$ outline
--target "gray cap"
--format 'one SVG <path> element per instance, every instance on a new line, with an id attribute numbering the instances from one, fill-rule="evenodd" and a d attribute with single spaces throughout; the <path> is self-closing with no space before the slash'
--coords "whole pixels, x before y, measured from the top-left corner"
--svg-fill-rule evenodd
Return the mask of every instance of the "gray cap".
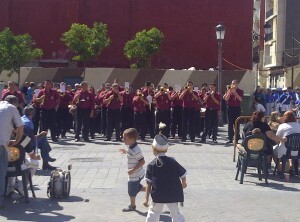
<path id="1" fill-rule="evenodd" d="M 168 139 L 163 135 L 159 134 L 155 136 L 153 141 L 152 145 L 155 150 L 164 152 L 167 151 L 168 147 L 169 147 L 168 143 Z"/>

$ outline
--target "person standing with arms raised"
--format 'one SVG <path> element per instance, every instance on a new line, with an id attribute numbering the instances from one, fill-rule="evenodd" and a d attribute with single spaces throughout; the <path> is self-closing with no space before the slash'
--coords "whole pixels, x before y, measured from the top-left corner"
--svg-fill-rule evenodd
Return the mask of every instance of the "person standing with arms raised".
<path id="1" fill-rule="evenodd" d="M 204 100 L 205 105 L 206 103 L 205 120 L 205 127 L 204 132 L 202 135 L 200 143 L 205 143 L 206 141 L 206 137 L 211 130 L 212 134 L 213 143 L 217 143 L 217 139 L 218 123 L 219 116 L 218 118 L 218 112 L 220 109 L 220 103 L 221 97 L 220 93 L 216 92 L 216 84 L 212 82 L 209 86 L 209 91 L 205 93 Z"/>
<path id="2" fill-rule="evenodd" d="M 168 87 L 165 83 L 164 85 L 166 85 L 165 87 L 161 87 L 159 92 L 155 94 L 154 98 L 156 99 L 157 103 L 157 108 L 155 124 L 155 130 L 157 134 L 159 131 L 159 123 L 162 122 L 166 124 L 166 137 L 169 137 L 170 127 L 170 104 L 172 99 L 170 94 L 168 91 Z"/>
<path id="3" fill-rule="evenodd" d="M 119 89 L 119 85 L 116 83 L 114 83 L 110 92 L 109 92 L 105 95 L 105 99 L 103 101 L 104 105 L 105 103 L 107 107 L 106 118 L 107 116 L 107 133 L 106 137 L 107 137 L 106 141 L 110 141 L 113 133 L 114 128 L 115 130 L 116 134 L 116 141 L 122 141 L 120 137 L 120 127 L 121 115 L 120 111 L 121 105 L 123 101 L 123 96 L 120 94 Z"/>
<path id="4" fill-rule="evenodd" d="M 94 114 L 94 110 L 95 102 L 94 104 L 95 97 L 92 93 L 88 91 L 88 83 L 84 81 L 80 83 L 81 87 L 81 90 L 76 93 L 73 100 L 73 105 L 77 105 L 77 117 L 76 115 L 77 121 L 75 138 L 75 142 L 79 142 L 80 140 L 80 136 L 81 130 L 82 128 L 82 132 L 83 138 L 85 142 L 89 142 L 90 141 L 88 136 L 89 134 L 89 128 L 90 118 L 92 118 Z"/>
<path id="5" fill-rule="evenodd" d="M 189 135 L 191 142 L 195 142 L 195 138 L 194 119 L 195 99 L 198 102 L 199 98 L 193 90 L 193 82 L 189 81 L 182 92 L 179 97 L 179 99 L 183 101 L 182 121 L 182 142 L 186 142 L 187 136 L 187 132 L 189 132 L 190 135 Z M 188 126 L 189 126 L 189 130 L 188 131 Z"/>
<path id="6" fill-rule="evenodd" d="M 54 89 L 52 89 L 52 83 L 50 80 L 46 80 L 44 84 L 45 89 L 41 89 L 37 97 L 37 102 L 40 102 L 41 112 L 41 131 L 48 131 L 48 129 L 50 129 L 52 141 L 54 142 L 58 142 L 56 130 L 56 122 L 57 124 L 56 117 L 56 112 L 58 108 L 59 102 L 59 96 L 58 92 Z"/>
<path id="7" fill-rule="evenodd" d="M 239 83 L 238 80 L 233 80 L 230 87 L 226 92 L 223 98 L 227 102 L 227 106 L 228 112 L 227 111 L 228 119 L 228 139 L 227 143 L 233 143 L 234 131 L 234 125 L 237 118 L 240 117 L 241 113 L 241 104 L 243 100 L 244 94 L 243 90 L 239 89 L 238 87 Z M 239 133 L 239 128 L 238 131 Z"/>

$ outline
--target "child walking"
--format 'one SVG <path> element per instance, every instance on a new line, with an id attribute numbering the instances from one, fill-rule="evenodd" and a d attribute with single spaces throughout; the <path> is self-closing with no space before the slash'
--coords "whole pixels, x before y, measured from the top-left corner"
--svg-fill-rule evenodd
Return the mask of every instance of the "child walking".
<path id="1" fill-rule="evenodd" d="M 179 212 L 178 203 L 183 203 L 184 200 L 183 189 L 187 187 L 186 178 L 187 171 L 173 158 L 169 157 L 165 155 L 168 149 L 168 140 L 163 134 L 159 134 L 155 136 L 152 144 L 153 152 L 156 158 L 148 164 L 145 178 L 147 182 L 146 193 L 146 197 L 144 202 L 144 206 L 148 207 L 149 197 L 150 192 L 152 199 L 152 203 L 149 208 L 147 217 L 145 222 L 158 222 L 163 209 L 164 204 L 166 204 L 170 211 L 170 215 L 174 222 L 184 222 L 185 220 L 184 216 Z"/>
<path id="2" fill-rule="evenodd" d="M 145 161 L 140 148 L 139 147 L 136 141 L 138 136 L 137 130 L 133 128 L 128 128 L 130 129 L 126 129 L 123 133 L 123 137 L 124 143 L 128 146 L 127 150 L 123 149 L 119 149 L 122 154 L 126 154 L 127 152 L 128 166 L 128 192 L 130 199 L 130 205 L 122 210 L 124 211 L 122 212 L 127 212 L 136 210 L 136 204 L 135 202 L 136 196 L 140 191 L 144 191 L 147 189 L 146 188 L 142 186 L 140 182 L 144 177 L 145 172 L 144 171 L 143 166 L 145 163 Z"/>

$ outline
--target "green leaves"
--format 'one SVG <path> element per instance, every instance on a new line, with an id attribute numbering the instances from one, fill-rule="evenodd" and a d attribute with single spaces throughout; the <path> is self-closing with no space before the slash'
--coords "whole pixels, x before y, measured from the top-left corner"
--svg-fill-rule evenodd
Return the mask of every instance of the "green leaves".
<path id="1" fill-rule="evenodd" d="M 20 74 L 20 68 L 33 59 L 41 57 L 43 55 L 43 51 L 38 48 L 34 48 L 34 42 L 29 34 L 15 35 L 12 32 L 9 28 L 5 28 L 4 30 L 0 32 L 0 69 L 9 71 L 9 76 L 14 72 Z"/>
<path id="2" fill-rule="evenodd" d="M 160 47 L 164 37 L 163 33 L 159 30 L 157 28 L 153 27 L 152 29 L 148 30 L 144 30 L 140 32 L 136 33 L 135 38 L 127 42 L 124 48 L 124 55 L 130 60 L 136 60 L 136 63 L 131 64 L 131 68 L 143 68 L 150 67 L 151 63 L 151 60 L 152 56 L 160 51 Z"/>
<path id="3" fill-rule="evenodd" d="M 89 61 L 95 58 L 100 55 L 102 50 L 110 45 L 111 40 L 107 35 L 107 25 L 102 23 L 95 22 L 92 29 L 87 26 L 88 25 L 75 23 L 71 26 L 70 30 L 64 33 L 61 39 L 65 44 L 70 49 L 78 55 L 73 57 L 73 60 L 85 62 Z"/>

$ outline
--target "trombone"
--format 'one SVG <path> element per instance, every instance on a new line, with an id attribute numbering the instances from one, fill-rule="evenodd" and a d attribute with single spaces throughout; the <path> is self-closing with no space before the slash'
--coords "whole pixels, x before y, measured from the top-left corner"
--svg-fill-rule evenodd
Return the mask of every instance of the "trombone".
<path id="1" fill-rule="evenodd" d="M 40 96 L 42 97 L 37 98 L 37 102 L 40 102 L 42 106 L 43 105 L 44 105 L 45 100 L 46 96 L 44 95 Z"/>

